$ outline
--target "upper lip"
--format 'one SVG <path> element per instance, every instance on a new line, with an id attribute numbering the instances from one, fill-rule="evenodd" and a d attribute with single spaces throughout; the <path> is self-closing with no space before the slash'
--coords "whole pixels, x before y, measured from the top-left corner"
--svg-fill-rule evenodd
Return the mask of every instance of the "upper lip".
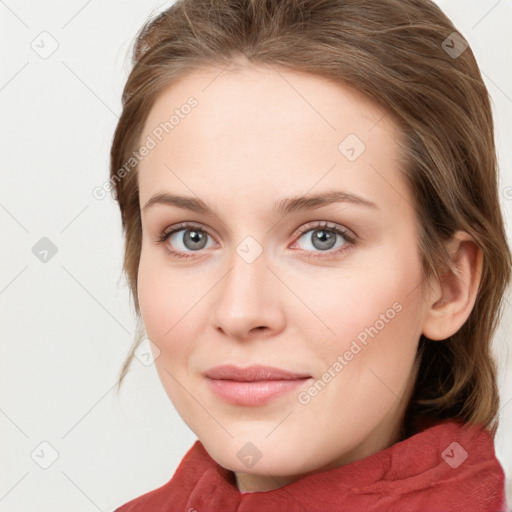
<path id="1" fill-rule="evenodd" d="M 205 376 L 209 378 L 219 380 L 252 381 L 277 380 L 293 380 L 309 378 L 310 375 L 298 373 L 275 367 L 260 365 L 254 365 L 243 367 L 232 365 L 222 365 L 210 369 L 205 372 Z"/>

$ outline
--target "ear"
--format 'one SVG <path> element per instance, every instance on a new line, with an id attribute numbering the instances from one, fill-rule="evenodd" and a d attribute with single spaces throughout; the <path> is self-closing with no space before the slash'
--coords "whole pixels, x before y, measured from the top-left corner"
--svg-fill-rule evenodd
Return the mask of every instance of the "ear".
<path id="1" fill-rule="evenodd" d="M 445 245 L 447 251 L 451 259 L 450 265 L 451 269 L 441 274 L 439 280 L 435 280 L 428 298 L 422 331 L 423 335 L 432 340 L 443 340 L 456 333 L 462 326 L 469 316 L 475 303 L 481 279 L 483 254 L 479 246 L 470 235 L 459 230 Z"/>

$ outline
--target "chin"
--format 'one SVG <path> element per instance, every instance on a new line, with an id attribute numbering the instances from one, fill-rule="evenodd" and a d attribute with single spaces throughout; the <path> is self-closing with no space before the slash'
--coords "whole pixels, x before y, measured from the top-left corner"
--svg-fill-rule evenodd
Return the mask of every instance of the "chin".
<path id="1" fill-rule="evenodd" d="M 322 460 L 322 455 L 316 446 L 306 446 L 299 440 L 285 443 L 280 439 L 267 439 L 262 435 L 250 440 L 250 436 L 244 436 L 244 441 L 237 437 L 221 443 L 216 439 L 203 439 L 199 438 L 206 450 L 217 463 L 226 469 L 236 472 L 254 475 L 281 477 L 287 477 L 313 471 L 318 467 L 328 463 L 332 456 L 326 455 L 326 461 Z"/>

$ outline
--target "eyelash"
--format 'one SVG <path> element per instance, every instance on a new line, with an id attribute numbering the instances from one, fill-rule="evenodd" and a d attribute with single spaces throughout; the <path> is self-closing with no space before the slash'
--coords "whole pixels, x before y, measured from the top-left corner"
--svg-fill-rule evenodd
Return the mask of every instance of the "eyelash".
<path id="1" fill-rule="evenodd" d="M 310 251 L 305 251 L 306 257 L 314 259 L 329 256 L 331 257 L 340 255 L 346 251 L 352 246 L 356 244 L 356 238 L 352 236 L 344 229 L 334 224 L 335 225 L 325 222 L 308 223 L 297 230 L 298 235 L 297 239 L 301 238 L 306 232 L 324 229 L 330 232 L 341 235 L 345 239 L 346 243 L 342 246 L 334 250 L 326 251 L 318 251 L 315 255 L 307 254 Z M 170 236 L 179 231 L 190 229 L 194 229 L 205 233 L 209 236 L 211 236 L 206 230 L 195 224 L 187 222 L 183 222 L 174 226 L 171 230 L 167 231 L 168 228 L 156 237 L 155 241 L 158 245 L 166 242 Z M 167 252 L 173 257 L 186 259 L 194 256 L 194 252 L 201 252 L 199 251 L 193 251 L 190 253 L 183 253 L 173 250 L 166 246 Z"/>

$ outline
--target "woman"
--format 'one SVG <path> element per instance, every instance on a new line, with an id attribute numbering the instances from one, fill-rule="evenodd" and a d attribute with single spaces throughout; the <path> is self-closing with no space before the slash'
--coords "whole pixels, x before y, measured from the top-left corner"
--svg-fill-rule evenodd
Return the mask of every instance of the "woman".
<path id="1" fill-rule="evenodd" d="M 124 263 L 139 320 L 139 334 L 120 375 L 121 384 L 141 339 L 148 337 L 159 376 L 172 404 L 198 438 L 168 483 L 116 509 L 120 512 L 144 511 L 411 510 L 504 511 L 504 474 L 493 450 L 499 400 L 490 344 L 498 322 L 511 264 L 498 200 L 493 124 L 488 95 L 470 47 L 438 7 L 429 0 L 238 0 L 181 0 L 144 26 L 136 41 L 133 67 L 123 94 L 123 110 L 111 149 L 111 180 L 121 211 L 126 243 Z"/>

